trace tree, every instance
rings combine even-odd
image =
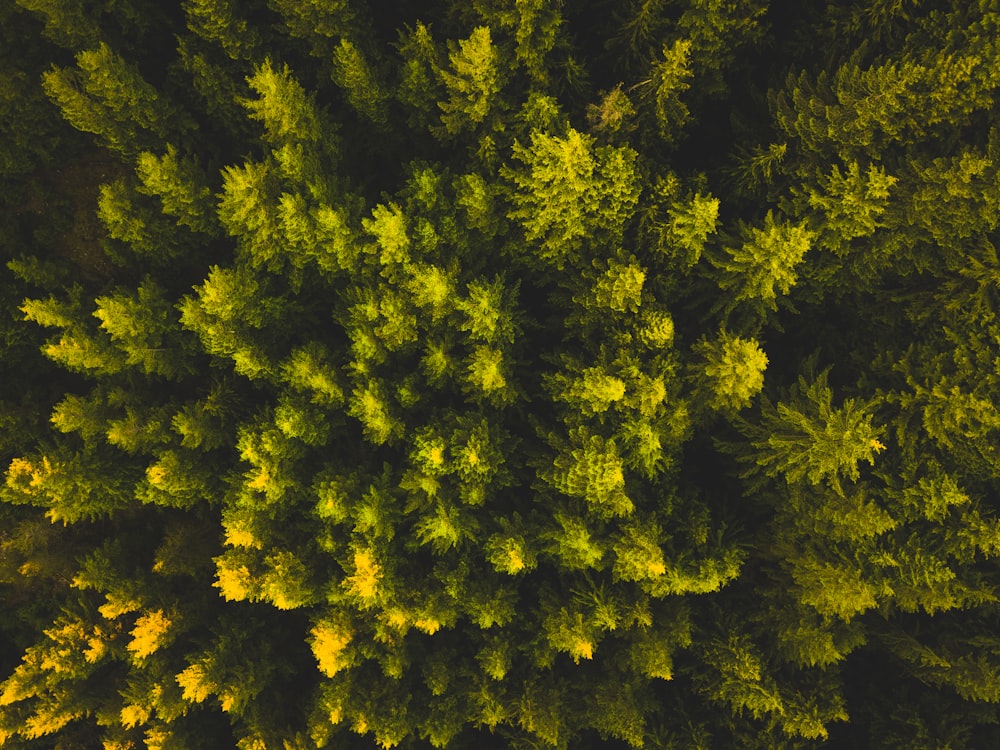
[[[231,3],[226,0],[188,0],[183,4],[189,29],[201,38],[218,44],[232,60],[252,60],[257,58],[257,51],[261,43],[260,35],[254,29],[250,28],[246,19],[238,17]]]
[[[687,81],[691,74],[688,64],[691,42],[684,40],[679,40],[669,47],[665,45],[663,49],[663,60],[654,62],[649,80],[645,83],[649,88],[655,101],[654,110],[660,134],[664,139],[671,140],[684,124],[690,113],[688,108],[680,99],[680,95],[689,89],[690,85]]]
[[[501,72],[503,68],[498,51],[492,44],[489,27],[477,27],[469,38],[461,42],[449,52],[450,70],[441,70],[439,74],[449,95],[448,100],[439,102],[439,107],[442,111],[441,120],[446,131],[453,135],[470,126],[474,128],[487,118],[502,87]]]
[[[763,375],[769,360],[756,341],[733,336],[721,330],[715,341],[701,340],[694,349],[702,358],[700,378],[705,378],[708,391],[702,400],[714,409],[737,410],[747,407],[755,395],[763,388],[764,380]]]
[[[138,70],[112,51],[108,45],[102,42],[94,49],[81,52],[76,57],[77,69],[55,68],[44,75],[43,84],[48,95],[61,109],[65,118],[77,129],[98,135],[106,145],[129,159],[169,135],[184,133],[190,124],[182,112],[161,97],[154,87],[143,79]]]
[[[96,299],[97,307],[93,315],[101,321],[101,328],[107,332],[115,344],[124,351],[126,364],[141,367],[145,373],[174,377],[191,373],[193,369],[188,354],[191,350],[190,344],[181,337],[174,307],[166,297],[164,292],[150,278],[138,287],[136,297],[122,293]]]
[[[780,3],[743,0],[361,2],[191,0],[168,12],[139,0],[25,0],[0,14],[5,69],[0,244],[9,275],[0,274],[0,467],[0,745],[192,748],[463,747],[994,747],[1000,699],[996,631],[1000,394],[996,240],[1000,130],[993,124],[999,15],[991,3]]]
[[[640,194],[635,173],[635,152],[630,149],[605,146],[592,147],[593,138],[570,128],[565,137],[532,130],[530,147],[515,141],[512,151],[514,157],[523,167],[505,167],[501,173],[514,184],[513,209],[507,215],[521,224],[528,242],[538,243],[538,259],[560,271],[568,263],[577,264],[583,238],[597,233],[609,236],[612,243],[621,233]]]
[[[777,310],[778,294],[787,295],[798,278],[797,268],[811,247],[814,234],[805,224],[778,223],[771,212],[767,212],[762,229],[743,226],[744,242],[738,247],[724,247],[724,255],[709,259],[722,273],[718,279],[719,287],[733,294],[732,301],[727,303],[727,308],[741,302],[754,302],[761,309]]]
[[[347,39],[341,39],[339,46],[334,51],[334,66],[333,79],[344,91],[351,106],[371,122],[384,127],[387,123],[388,114],[387,107],[387,96],[377,74],[357,46]]]
[[[862,460],[874,465],[876,456],[886,448],[879,438],[884,430],[872,424],[871,407],[854,399],[847,399],[840,408],[833,408],[833,393],[827,382],[829,370],[824,370],[810,381],[803,375],[789,393],[790,401],[775,404],[763,402],[760,427],[752,431],[754,453],[746,458],[757,466],[750,469],[751,473],[762,472],[768,476],[781,476],[790,484],[804,480],[813,486],[824,482],[839,493],[843,492],[842,479],[857,480],[860,476],[858,465]]]

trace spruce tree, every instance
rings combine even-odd
[[[996,655],[998,344],[996,41],[1000,18],[991,3],[788,3],[646,0],[621,4],[483,0],[455,3],[190,0],[172,11],[132,2],[23,1],[0,13],[7,79],[0,154],[2,220],[0,452],[0,745],[14,747],[583,747],[991,747],[997,743],[1000,667]]]

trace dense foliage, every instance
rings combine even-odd
[[[1000,20],[998,0],[246,0],[10,0],[0,3],[0,383],[0,746],[12,748],[622,748],[1000,748],[1000,738]]]

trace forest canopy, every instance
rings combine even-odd
[[[7,0],[0,16],[0,748],[315,750],[319,748],[796,749],[982,750],[1000,747],[1000,10],[998,0],[182,0]]]

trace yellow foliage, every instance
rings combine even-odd
[[[591,660],[593,657],[593,643],[582,637],[578,637],[569,644],[569,652],[575,663],[578,663],[580,658]]]
[[[401,631],[406,629],[410,625],[410,620],[406,613],[403,610],[394,608],[385,612],[386,620],[390,626]]]
[[[430,617],[426,618],[421,618],[414,621],[414,626],[418,629],[427,634],[432,635],[440,629],[442,624],[437,618]]]
[[[176,680],[183,690],[182,697],[189,702],[198,703],[202,702],[209,697],[216,686],[209,680],[205,666],[196,663],[188,667],[176,676]]]
[[[327,622],[322,622],[312,629],[312,649],[318,663],[319,669],[325,676],[332,677],[348,665],[345,650],[351,641],[353,634],[349,627],[341,626]]]
[[[23,577],[32,577],[42,572],[42,567],[37,563],[33,561],[28,561],[18,567],[18,574]]]
[[[263,545],[261,541],[255,537],[252,531],[244,525],[234,521],[229,523],[224,523],[225,533],[225,544],[228,546],[258,549],[262,549]]]
[[[170,747],[173,736],[169,729],[165,727],[150,728],[144,736],[144,740],[147,750],[164,750],[164,748]]]
[[[123,707],[120,713],[120,719],[123,727],[130,729],[149,720],[150,713],[150,708],[134,704],[130,704]]]
[[[23,458],[16,458],[12,460],[9,466],[6,478],[6,483],[9,488],[20,491],[26,494],[31,494],[44,484],[45,480],[53,473],[53,468],[48,458],[43,456],[40,464],[35,464]]]
[[[664,561],[654,561],[647,564],[646,570],[650,577],[655,577],[665,575],[666,571],[666,567]]]
[[[271,479],[268,473],[265,469],[259,469],[253,479],[247,483],[247,487],[253,490],[262,492],[266,491],[268,485]]]
[[[507,387],[507,383],[504,372],[505,368],[503,354],[501,350],[485,346],[477,346],[469,359],[468,372],[469,382],[485,394],[491,394]]]
[[[88,663],[95,663],[108,653],[108,643],[101,635],[100,631],[95,630],[95,635],[87,639],[88,648],[82,652]]]
[[[376,596],[380,577],[380,567],[375,560],[371,551],[365,550],[355,551],[353,563],[354,562],[355,573],[345,579],[344,584],[349,592],[365,600],[371,600]]]
[[[20,731],[21,735],[29,739],[36,739],[43,736],[56,733],[72,720],[80,717],[84,711],[75,712],[65,709],[60,710],[59,706],[51,705],[44,705],[39,707],[37,713],[26,720],[23,727]]]
[[[217,580],[213,585],[220,590],[223,597],[229,601],[241,601],[247,599],[250,591],[251,575],[249,568],[245,565],[233,567],[220,563],[217,572]]]
[[[42,651],[39,665],[42,670],[58,674],[72,674],[77,668],[77,662],[73,659],[79,648],[88,638],[87,629],[80,620],[67,621],[61,621],[63,626],[47,629],[43,632],[52,641],[54,645]]]
[[[137,599],[109,592],[106,596],[106,603],[101,606],[98,610],[101,615],[108,620],[112,620],[122,615],[137,611],[142,608],[142,603]]]
[[[520,571],[524,569],[525,565],[521,551],[519,547],[512,547],[508,549],[509,564],[507,570],[512,573]]]
[[[156,610],[138,618],[131,633],[132,639],[126,648],[139,659],[143,659],[156,651],[164,644],[165,636],[171,628],[172,622],[161,610]]]
[[[147,468],[146,474],[148,482],[155,487],[163,489],[164,481],[168,475],[168,469],[158,463]]]

